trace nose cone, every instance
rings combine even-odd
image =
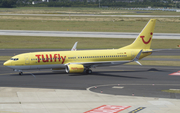
[[[2,65],[7,66],[11,66],[11,61],[7,60],[9,61],[7,61]]]

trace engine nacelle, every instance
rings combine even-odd
[[[82,73],[84,70],[84,66],[83,65],[71,64],[73,65],[69,64],[71,65],[66,65],[65,69],[66,73]]]

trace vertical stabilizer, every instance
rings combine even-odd
[[[129,45],[121,48],[119,49],[150,49],[151,44],[154,31],[156,20],[157,19],[150,19],[146,26],[144,28],[139,35],[132,44]]]

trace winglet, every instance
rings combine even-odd
[[[134,61],[140,65],[142,64],[138,61],[141,54],[143,50],[142,49],[132,61],[133,63]]]
[[[72,47],[71,51],[76,51],[77,49],[76,50],[77,44],[79,42],[75,42],[74,46]]]

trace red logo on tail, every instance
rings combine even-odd
[[[144,40],[145,36],[140,36],[140,39],[141,37],[144,44],[148,44],[151,40],[151,36],[150,38],[147,42]]]
[[[150,39],[146,42],[144,39],[145,36],[140,36],[140,39],[141,37],[144,44],[148,44],[151,40],[151,36]],[[150,34],[151,35],[153,35],[152,31]]]

